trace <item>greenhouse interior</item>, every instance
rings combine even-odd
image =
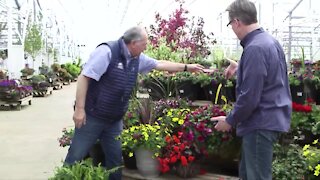
[[[320,180],[320,2],[316,0],[228,0],[221,1],[201,0],[39,0],[0,0],[0,161],[0,180],[57,180],[108,179],[112,180],[167,179],[231,180],[240,179],[297,179]]]

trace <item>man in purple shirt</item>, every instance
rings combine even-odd
[[[227,117],[222,116],[211,119],[219,122],[214,127],[220,131],[230,131],[232,127],[236,128],[238,136],[242,137],[242,151],[239,175],[241,179],[256,180],[272,179],[272,168],[273,144],[278,138],[280,132],[286,132],[290,129],[291,109],[291,97],[288,80],[287,69],[284,52],[278,41],[271,36],[260,27],[257,22],[257,12],[254,3],[247,0],[237,0],[230,4],[227,10],[229,13],[229,22],[227,26],[232,26],[232,29],[237,36],[243,49],[243,52],[239,64],[233,63],[226,69],[226,76],[228,77],[237,71],[237,84],[236,89],[237,99],[234,105],[234,108]]]
[[[114,139],[121,134],[123,124],[122,117],[126,110],[129,98],[128,95],[136,81],[137,72],[142,73],[146,73],[154,69],[164,71],[169,71],[173,72],[180,71],[187,71],[194,72],[203,70],[203,66],[196,64],[185,64],[172,62],[165,60],[155,60],[142,53],[146,48],[148,39],[146,29],[139,27],[133,27],[125,32],[123,36],[117,41],[111,42],[108,45],[102,44],[93,51],[88,61],[84,66],[81,74],[78,78],[76,94],[76,103],[73,118],[75,125],[75,134],[68,152],[65,162],[67,164],[72,164],[82,159],[88,152],[91,146],[99,139],[105,154],[105,160],[107,169],[122,165],[121,142]],[[121,180],[121,171],[110,175],[110,180]],[[109,99],[118,99],[119,102],[110,102]],[[117,56],[119,52],[121,52],[121,56]]]

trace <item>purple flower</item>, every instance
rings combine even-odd
[[[189,140],[187,141],[192,141],[194,139],[194,135],[192,131],[188,131],[190,132],[185,135],[185,139]]]

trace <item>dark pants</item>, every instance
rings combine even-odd
[[[272,180],[272,169],[273,149],[273,145],[278,138],[279,132],[272,131],[266,130],[256,130],[252,132],[243,136],[242,139],[242,154],[240,166],[239,171],[239,175],[241,179],[246,180]]]
[[[121,132],[123,128],[123,124],[122,120],[116,121],[112,123],[108,123],[107,121],[108,120],[104,121],[88,116],[86,118],[86,124],[79,128],[75,128],[75,134],[73,138],[65,160],[65,164],[73,164],[77,161],[81,161],[88,153],[90,149],[97,141],[99,138],[105,157],[105,164],[107,169],[109,169],[122,165],[122,157],[121,142],[115,139]],[[109,180],[121,180],[121,169],[115,173],[111,174]]]

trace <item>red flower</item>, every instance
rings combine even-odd
[[[194,161],[195,157],[193,156],[189,156],[188,159],[189,163],[190,162]]]
[[[316,102],[311,98],[308,98],[306,99],[308,104]]]
[[[180,158],[182,166],[187,166],[188,164],[188,162],[185,156],[181,156],[181,158]]]
[[[179,147],[178,146],[174,146],[173,148],[175,152],[179,152]]]
[[[180,143],[180,139],[176,137],[178,136],[174,135],[173,138],[173,139],[175,142],[175,143],[179,144]]]
[[[312,111],[312,107],[310,105],[306,105],[305,107],[304,105],[304,112],[311,112]]]
[[[177,159],[174,155],[172,158],[171,156],[170,163],[174,163],[178,160]]]
[[[183,132],[178,132],[178,137],[181,138],[183,134]]]
[[[182,145],[181,143],[180,148],[182,151],[185,149],[185,145],[183,144]]]

